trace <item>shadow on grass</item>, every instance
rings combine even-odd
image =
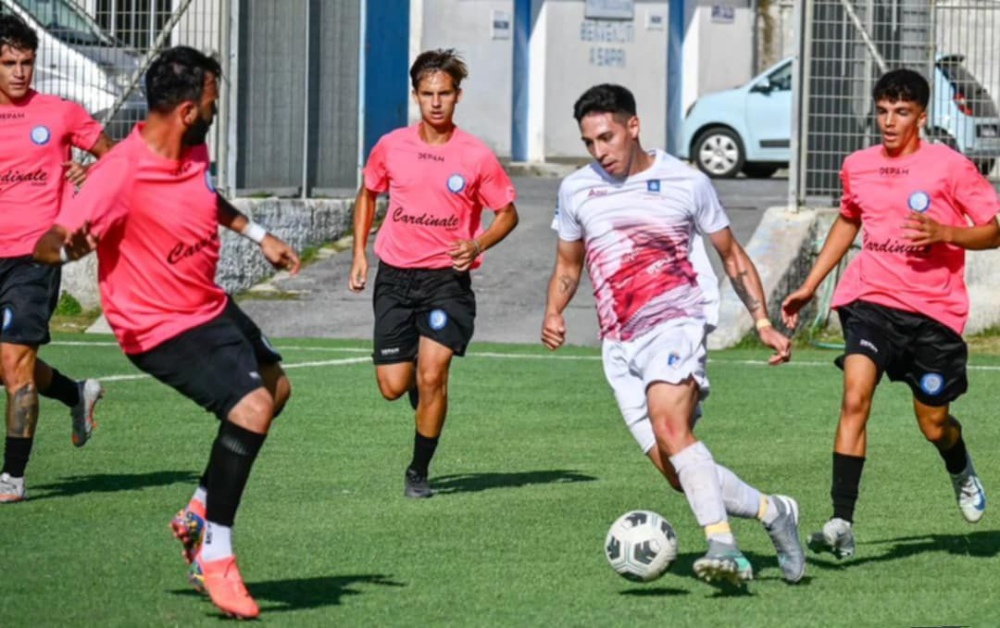
[[[34,494],[30,497],[32,501],[52,498],[67,497],[88,493],[109,493],[167,486],[179,483],[196,484],[201,476],[191,471],[157,471],[148,473],[122,474],[96,474],[65,477],[56,482],[31,486],[32,491],[49,491],[41,495]]]
[[[303,610],[340,605],[344,596],[359,595],[363,592],[351,587],[358,585],[372,585],[404,588],[405,584],[394,580],[390,576],[379,574],[361,574],[363,575],[330,576],[290,579],[248,583],[246,587],[261,607],[262,615],[280,612]],[[170,591],[173,595],[203,599],[207,602],[209,598],[189,588]]]
[[[660,597],[671,597],[683,595],[689,595],[691,592],[683,589],[672,588],[659,586],[646,588],[629,589],[621,591],[619,595],[642,598],[649,597],[655,598]]]
[[[431,484],[435,493],[444,494],[468,492],[477,492],[500,488],[514,488],[540,484],[573,483],[595,481],[595,477],[569,470],[552,470],[505,473],[484,473],[445,475],[433,478]]]
[[[993,558],[1000,555],[1000,530],[982,530],[964,534],[937,534],[903,537],[859,544],[858,548],[862,555],[840,561],[830,557],[828,561],[814,558],[815,554],[808,559],[810,563],[822,569],[838,570],[857,565],[903,559],[928,552],[941,552],[959,556],[978,558]],[[873,551],[879,546],[888,546],[888,550],[878,555],[870,556],[863,555],[866,551]]]

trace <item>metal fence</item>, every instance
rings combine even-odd
[[[361,20],[360,3],[321,0],[0,0],[0,12],[14,12],[27,20],[40,36],[35,89],[80,102],[103,124],[111,137],[121,140],[146,113],[142,81],[144,70],[159,51],[174,45],[188,45],[215,56],[223,66],[218,116],[208,141],[218,188],[230,194],[274,194],[293,196],[341,194],[357,185],[359,154],[359,91],[358,87]]]
[[[798,204],[835,204],[840,196],[839,168],[845,155],[879,141],[870,92],[879,75],[892,68],[907,67],[920,71],[930,82],[932,93],[924,139],[948,144],[977,163],[986,175],[997,176],[996,160],[1000,157],[1000,117],[997,113],[997,98],[1000,94],[1000,0],[808,0],[799,6],[799,59],[797,70],[790,190],[791,200]]]

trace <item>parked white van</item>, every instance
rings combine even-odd
[[[144,119],[146,109],[145,98],[140,87],[133,91],[114,115],[105,120],[115,103],[128,89],[130,79],[140,65],[140,56],[110,36],[85,12],[71,0],[0,0],[0,13],[13,13],[25,20],[37,33],[39,39],[33,88],[39,92],[59,96],[79,103],[97,119],[105,121],[105,130],[113,139],[120,139],[128,133],[135,121]]]

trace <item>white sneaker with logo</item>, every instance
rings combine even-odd
[[[972,464],[971,458],[969,458],[965,469],[962,473],[950,476],[956,496],[959,508],[964,518],[970,523],[976,523],[983,518],[986,506],[986,499],[985,492]]]

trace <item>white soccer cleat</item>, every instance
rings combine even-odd
[[[77,447],[83,447],[91,436],[96,423],[94,419],[94,411],[97,404],[104,395],[104,390],[100,382],[94,379],[88,379],[77,382],[79,390],[79,402],[71,408],[72,430],[72,442]]]
[[[961,474],[950,475],[960,511],[968,523],[976,523],[982,519],[986,506],[986,498],[984,490],[973,466],[970,458],[965,469]]]
[[[23,501],[26,495],[25,482],[24,478],[14,478],[7,472],[0,474],[0,503],[13,503]]]

